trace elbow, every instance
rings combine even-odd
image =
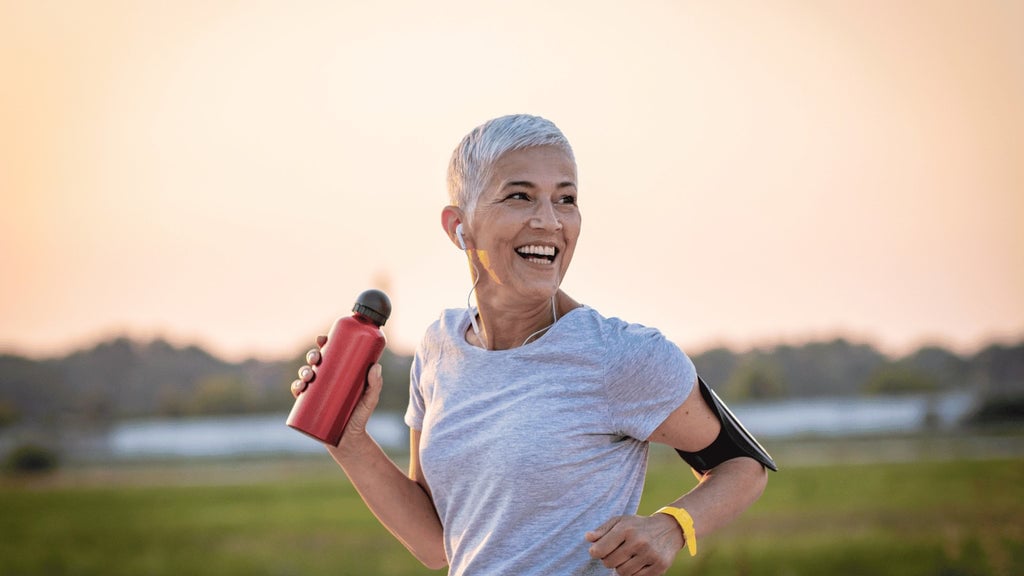
[[[741,457],[732,461],[746,479],[750,486],[759,494],[763,491],[767,484],[768,478],[768,468],[760,462],[750,457]]]
[[[732,478],[732,483],[741,501],[746,501],[748,506],[758,500],[766,488],[768,480],[768,469],[761,463],[751,457],[739,457],[727,461],[713,468],[705,477],[706,479],[712,476],[727,476]]]
[[[733,466],[731,473],[735,474],[736,483],[734,485],[736,490],[737,502],[745,502],[744,508],[749,507],[759,500],[767,487],[768,477],[768,469],[759,462],[751,458],[744,457],[729,461]]]
[[[427,568],[431,570],[440,570],[444,568],[448,565],[446,558],[442,557],[440,558],[420,558],[421,563]]]
[[[768,469],[758,461],[748,458],[743,458],[742,462],[747,480],[746,484],[749,490],[750,502],[752,503],[758,500],[765,490],[768,482]]]
[[[423,551],[418,553],[414,552],[414,556],[427,568],[431,570],[439,570],[448,566],[447,558],[443,548],[439,550]]]
[[[766,488],[768,481],[768,469],[763,465],[755,461],[757,465],[757,470],[755,473],[755,482],[757,499],[761,496]]]

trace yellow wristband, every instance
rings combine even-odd
[[[685,509],[675,507],[667,506],[661,508],[654,513],[659,513],[668,515],[672,517],[676,520],[683,532],[685,544],[691,557],[696,555],[697,551],[697,545],[693,520],[689,513]]]

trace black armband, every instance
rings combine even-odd
[[[701,476],[711,469],[727,460],[738,457],[750,457],[773,471],[778,471],[777,466],[771,456],[743,426],[732,412],[710,387],[708,387],[698,375],[698,386],[705,401],[721,422],[721,430],[717,438],[708,446],[698,452],[685,452],[677,449],[678,454]]]

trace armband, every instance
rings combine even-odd
[[[677,453],[701,476],[711,469],[727,460],[738,457],[750,457],[772,471],[777,471],[778,467],[770,455],[744,427],[732,412],[710,387],[698,376],[698,386],[705,401],[721,423],[721,430],[717,438],[707,447],[697,452],[685,452],[677,449]]]

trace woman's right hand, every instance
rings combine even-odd
[[[366,430],[367,422],[378,404],[383,385],[382,372],[382,367],[379,363],[371,366],[367,375],[367,385],[349,420],[343,433],[340,448],[345,444],[351,445],[354,441],[362,440],[368,437]],[[315,379],[317,366],[321,363],[323,358],[321,350],[326,344],[328,336],[317,336],[316,341],[316,348],[310,349],[305,356],[306,362],[298,371],[298,378],[293,381],[290,387],[293,396],[297,398]]]
[[[316,371],[315,367],[321,363],[322,359],[321,348],[327,343],[327,336],[321,336],[316,337],[316,348],[311,349],[305,354],[306,364],[299,368],[298,373],[298,377],[291,383],[290,388],[293,397],[297,398],[308,386],[315,378]]]
[[[339,449],[348,446],[355,446],[358,442],[370,437],[365,428],[369,419],[378,404],[383,384],[382,379],[382,365],[374,364],[369,370],[367,377],[367,385],[359,401],[353,411],[342,437]]]
[[[419,559],[429,568],[438,569],[447,564],[443,538],[443,530],[431,497],[430,491],[417,460],[413,455],[410,476],[402,472],[366,431],[367,422],[378,404],[383,385],[382,367],[379,363],[373,365],[367,374],[366,387],[351,416],[338,446],[324,444],[327,451],[343,470],[368,506],[382,523]],[[315,369],[322,361],[321,348],[327,344],[327,337],[318,337],[315,348],[306,354],[306,364],[299,370],[299,377],[292,385],[292,393],[297,396],[310,385],[315,386]],[[419,431],[410,433],[410,446],[418,453]]]

